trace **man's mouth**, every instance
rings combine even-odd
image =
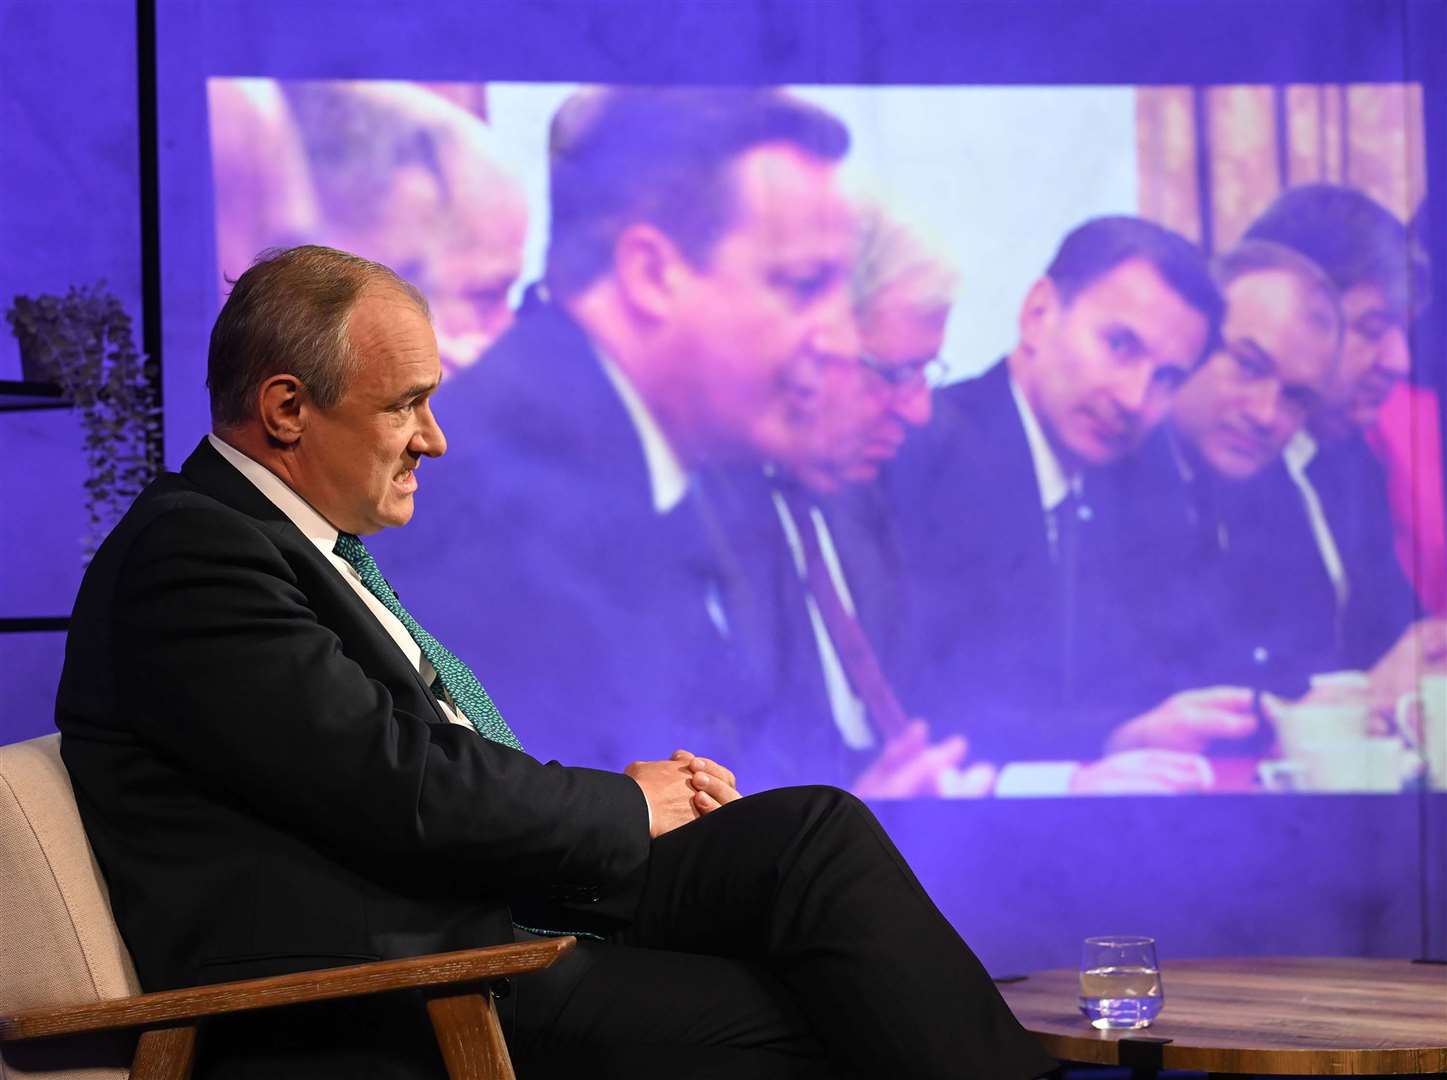
[[[1255,462],[1266,459],[1270,454],[1272,448],[1264,441],[1254,436],[1242,433],[1234,429],[1227,428],[1222,430],[1222,438],[1228,451],[1236,456]]]
[[[414,467],[402,471],[395,479],[395,483],[405,492],[409,493],[415,491],[418,485]]]
[[[870,460],[879,461],[885,461],[891,459],[899,452],[904,440],[903,434],[880,434],[869,440],[864,447],[864,456]]]
[[[1399,376],[1375,373],[1366,375],[1358,384],[1358,396],[1363,403],[1374,407],[1382,404],[1390,394],[1399,380]]]
[[[1107,447],[1118,450],[1129,448],[1132,442],[1132,426],[1103,420],[1093,414],[1088,414],[1088,421],[1091,432],[1097,442]]]

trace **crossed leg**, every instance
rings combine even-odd
[[[586,943],[562,969],[519,980],[515,1039],[525,1061],[532,1047],[568,1045],[660,1050],[659,1075],[696,1075],[688,1067],[735,1054],[756,1054],[760,1063],[733,1075],[806,1076],[854,1074],[1030,1080],[1055,1066],[1018,1024],[977,959],[940,913],[868,809],[844,791],[819,787],[782,789],[749,796],[656,840],[634,921],[611,943]],[[635,1063],[629,1075],[652,1075]]]

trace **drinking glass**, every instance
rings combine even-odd
[[[1078,1004],[1096,1029],[1137,1029],[1147,1027],[1162,1009],[1163,991],[1154,939],[1141,936],[1086,937],[1083,946]]]

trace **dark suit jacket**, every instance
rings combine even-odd
[[[1305,692],[1313,673],[1370,667],[1391,646],[1413,617],[1414,600],[1393,553],[1389,512],[1379,470],[1360,439],[1322,448],[1305,473],[1319,496],[1349,584],[1348,603],[1340,608],[1313,532],[1302,493],[1280,459],[1246,481],[1234,484],[1217,477],[1163,429],[1131,464],[1130,563],[1140,571],[1131,584],[1137,591],[1151,661],[1144,666],[1162,693],[1219,683],[1260,687],[1292,698]],[[1141,592],[1148,582],[1156,593],[1153,602]]]
[[[1383,468],[1362,437],[1356,435],[1322,446],[1307,468],[1307,475],[1316,489],[1344,563],[1349,590],[1340,639],[1341,656],[1346,667],[1368,668],[1390,647],[1419,612],[1414,593],[1395,554],[1392,520]]]
[[[679,746],[726,761],[749,738],[766,700],[708,607],[720,594],[721,533],[694,490],[667,515],[655,512],[639,437],[580,327],[532,291],[512,328],[477,364],[443,384],[434,408],[450,440],[446,456],[423,465],[416,512],[405,538],[382,537],[375,547],[381,565],[407,583],[402,598],[419,621],[462,657],[476,659],[476,672],[504,714],[528,717],[523,745],[573,761],[618,768],[639,755],[664,757]]]
[[[723,605],[739,660],[748,667],[751,684],[767,688],[768,708],[760,713],[746,743],[737,747],[738,762],[751,784],[833,783],[847,786],[877,754],[878,749],[852,750],[844,742],[831,709],[816,638],[807,610],[808,590],[798,571],[774,502],[774,492],[786,490],[790,484],[755,467],[711,471],[700,479],[703,494],[729,545],[730,563],[721,577]],[[831,496],[813,496],[796,489],[791,501],[796,528],[805,507],[817,508],[826,523],[857,617],[888,678],[897,673],[903,619],[897,544],[881,492],[876,486],[851,487]]]
[[[1085,477],[1083,508],[1074,513],[1071,557],[1052,548],[1026,435],[1011,394],[1007,368],[1003,360],[981,376],[937,392],[933,422],[907,443],[886,478],[900,539],[902,569],[909,593],[908,695],[941,731],[961,730],[970,738],[972,761],[1097,757],[1105,734],[1124,715],[1115,694],[1122,670],[1113,596],[1117,571],[1109,538],[1115,535],[1119,509],[1114,488],[1102,474]]]
[[[626,887],[645,868],[649,846],[645,803],[634,781],[619,775],[542,763],[447,722],[416,671],[333,565],[254,487],[204,441],[181,469],[151,484],[95,555],[75,604],[57,702],[57,723],[84,824],[109,885],[115,914],[146,990],[510,941],[509,898],[583,886]]]

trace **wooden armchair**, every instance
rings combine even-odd
[[[0,942],[0,1080],[39,1076],[80,1080],[183,1080],[191,1075],[199,1025],[206,1017],[404,989],[421,989],[450,1076],[459,1080],[511,1080],[513,1073],[489,985],[494,981],[547,967],[576,943],[569,937],[365,964],[141,995],[132,964],[111,914],[106,889],[85,835],[60,755],[58,734],[0,748]]]

